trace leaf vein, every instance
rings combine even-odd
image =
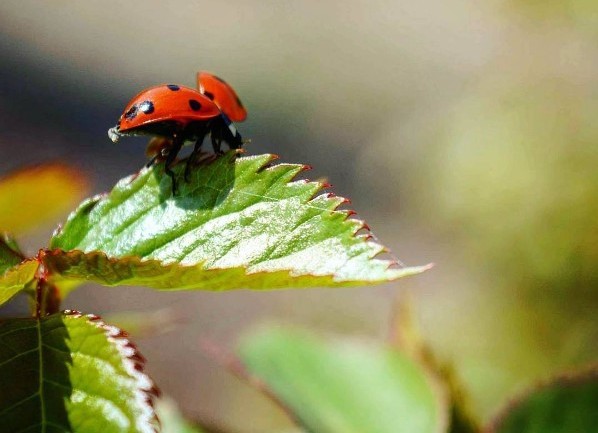
[[[20,331],[24,331],[37,328],[35,327],[37,326],[32,326],[28,327],[23,327],[15,328],[5,332],[0,332],[0,338]]]
[[[50,384],[67,390],[69,391],[73,390],[68,386],[62,383],[57,382],[49,379],[44,379],[44,381],[48,384]]]
[[[23,352],[21,352],[10,358],[0,363],[0,367],[4,366],[4,365],[9,363],[20,357],[25,356],[38,350],[38,348],[34,348]]]
[[[42,347],[44,347],[60,353],[62,353],[70,356],[72,352],[58,348],[45,343],[42,343]]]
[[[4,408],[1,412],[0,410],[0,415],[2,415],[5,413],[10,411],[19,406],[36,397],[39,395],[39,392],[36,392],[15,403],[7,408]]]

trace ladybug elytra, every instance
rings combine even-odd
[[[188,87],[172,84],[163,84],[145,89],[135,96],[126,106],[116,126],[109,129],[108,134],[112,142],[117,142],[121,136],[148,135],[166,138],[158,142],[164,144],[155,149],[156,153],[147,165],[151,166],[159,157],[165,157],[165,172],[171,178],[173,195],[176,194],[176,181],[171,166],[183,145],[188,142],[194,142],[194,148],[186,163],[184,179],[188,179],[190,163],[199,152],[205,137],[210,134],[212,145],[215,153],[221,154],[221,143],[226,142],[231,149],[242,148],[243,140],[224,110],[208,97],[197,90]],[[211,87],[216,95],[222,94],[222,90],[215,90]],[[238,111],[232,111],[238,119]],[[231,108],[227,101],[224,106]],[[219,95],[219,100],[226,101]]]
[[[247,116],[247,112],[240,99],[232,87],[222,79],[215,75],[204,71],[197,72],[197,84],[199,92],[203,94],[216,103],[223,113],[224,113],[234,122],[241,122],[245,120]]]

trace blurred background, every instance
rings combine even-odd
[[[339,195],[351,197],[353,207],[385,245],[408,265],[436,263],[434,270],[378,288],[224,293],[156,293],[143,288],[110,289],[87,285],[67,299],[64,306],[107,316],[119,312],[160,310],[178,319],[173,331],[137,340],[160,389],[178,400],[186,414],[236,432],[265,432],[289,425],[283,414],[261,396],[228,374],[200,349],[203,337],[232,348],[240,335],[262,322],[298,323],[323,331],[385,339],[396,299],[411,293],[422,334],[441,358],[452,363],[468,389],[474,409],[484,417],[493,413],[506,396],[551,373],[586,363],[598,356],[598,37],[598,3],[592,0],[497,0],[485,2],[466,0],[304,2],[276,1],[55,1],[3,0],[0,4],[0,172],[4,174],[24,165],[52,161],[68,161],[90,177],[91,193],[106,191],[122,176],[135,172],[146,162],[143,139],[129,139],[113,145],[106,136],[130,98],[147,86],[168,82],[194,86],[196,70],[213,71],[233,85],[250,111],[248,120],[237,127],[251,141],[247,153],[278,153],[282,161],[312,164],[311,178],[327,177]],[[55,224],[20,240],[30,254],[47,243]]]

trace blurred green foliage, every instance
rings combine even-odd
[[[440,210],[445,219],[444,229],[458,235],[466,249],[476,257],[477,264],[500,274],[500,285],[526,292],[536,308],[544,304],[561,307],[565,300],[572,319],[593,312],[598,305],[598,269],[596,265],[598,253],[598,125],[594,120],[598,114],[598,104],[581,95],[570,95],[563,86],[543,87],[516,85],[510,88],[493,91],[484,98],[469,99],[459,106],[434,151],[432,175],[421,181],[435,183],[428,205]]]
[[[592,0],[564,0],[552,1],[530,0],[510,0],[506,3],[512,10],[512,12],[517,14],[522,13],[526,15],[533,21],[544,21],[544,20],[562,25],[570,25],[577,29],[595,33],[598,28],[598,4]]]
[[[477,287],[479,304],[460,307],[469,314],[468,326],[485,349],[467,349],[453,359],[473,386],[477,403],[487,411],[496,404],[496,395],[489,388],[501,395],[537,377],[566,366],[581,364],[598,357],[598,266],[598,124],[597,81],[592,78],[582,81],[579,77],[580,69],[562,70],[557,57],[551,67],[546,55],[531,71],[516,65],[503,64],[467,91],[465,95],[446,112],[445,116],[429,137],[425,154],[414,167],[407,168],[410,181],[426,192],[420,201],[412,202],[422,223],[427,224],[449,243],[454,259],[481,277]]]

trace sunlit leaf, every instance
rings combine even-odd
[[[78,171],[71,167],[63,164],[54,163],[40,165],[26,168],[16,171],[0,179],[0,229],[17,234],[27,231],[48,223],[53,224],[79,201],[88,189],[87,179]]]
[[[135,348],[125,337],[119,329],[106,325],[95,316],[83,316],[77,313],[68,312],[37,319],[13,319],[0,322],[0,429],[7,432],[86,433],[149,433],[155,431],[155,416],[150,400],[154,386],[142,370],[143,360]]]
[[[39,263],[35,260],[28,260],[6,270],[0,277],[0,306],[22,290],[25,289],[28,284],[31,283],[39,267]]]
[[[3,273],[10,268],[16,265],[25,259],[24,255],[21,252],[15,239],[6,233],[0,233],[0,273]]]
[[[249,373],[262,380],[269,389],[309,432],[320,433],[425,433],[440,432],[444,425],[445,409],[426,375],[416,364],[395,350],[355,341],[324,341],[302,332],[273,328],[254,335],[244,341],[240,349],[240,355]]]
[[[598,432],[598,367],[594,367],[591,371],[560,377],[549,383],[532,390],[522,397],[510,403],[486,429],[486,433],[589,433]]]
[[[351,211],[336,209],[346,200],[329,194],[318,195],[324,184],[293,179],[306,167],[292,164],[269,165],[275,158],[271,155],[236,158],[233,151],[224,156],[211,161],[205,160],[192,170],[189,182],[183,180],[184,163],[176,166],[179,194],[172,196],[170,178],[164,174],[163,164],[142,170],[138,175],[124,179],[107,195],[96,197],[85,202],[72,214],[63,228],[52,240],[51,247],[57,250],[47,252],[44,259],[55,279],[91,280],[107,285],[132,284],[164,289],[197,289],[220,290],[236,288],[268,288],[363,285],[389,281],[421,271],[425,268],[397,268],[392,260],[376,258],[385,249],[372,238],[363,222],[349,218]]]

